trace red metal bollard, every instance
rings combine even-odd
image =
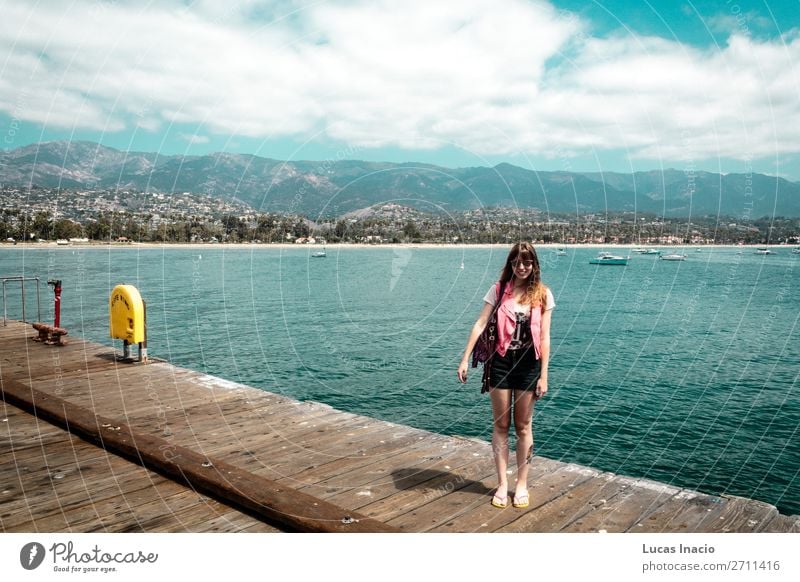
[[[48,285],[54,285],[54,327],[59,329],[60,325],[60,309],[61,295],[62,289],[61,280],[48,280]]]
[[[67,345],[62,336],[68,335],[68,330],[60,328],[60,306],[62,286],[61,285],[61,280],[49,280],[47,285],[53,285],[55,298],[54,305],[54,326],[39,322],[33,323],[33,327],[39,334],[32,338],[35,341],[41,342],[48,345],[53,345],[62,346]]]

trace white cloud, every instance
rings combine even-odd
[[[194,134],[188,134],[183,133],[179,134],[180,139],[181,139],[191,144],[206,144],[210,142],[210,137]]]
[[[757,41],[738,33],[725,46],[702,50],[667,40],[636,36],[590,38],[588,25],[544,2],[521,0],[464,0],[457,2],[362,0],[272,4],[251,0],[226,5],[212,1],[195,2],[189,10],[180,1],[153,4],[6,0],[0,31],[0,109],[9,115],[55,127],[112,131],[164,131],[175,122],[201,128],[203,133],[268,138],[290,135],[302,140],[321,134],[356,147],[395,146],[418,149],[454,144],[482,155],[518,153],[570,155],[598,149],[627,149],[631,157],[758,157],[798,151],[800,143],[800,89],[797,72],[800,44],[797,34],[773,41]]]

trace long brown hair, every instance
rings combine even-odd
[[[508,255],[504,266],[501,271],[500,278],[501,283],[506,282],[510,282],[514,276],[512,262],[518,259],[533,261],[532,271],[528,279],[528,284],[522,300],[523,304],[544,308],[546,300],[546,286],[542,283],[540,265],[536,251],[532,244],[528,242],[519,242],[513,245]]]

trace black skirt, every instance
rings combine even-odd
[[[536,358],[535,350],[532,346],[525,349],[507,351],[504,357],[496,353],[491,361],[489,385],[494,388],[528,390],[534,390],[541,374],[541,362]]]

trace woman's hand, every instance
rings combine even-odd
[[[537,385],[535,391],[535,397],[538,398],[545,396],[548,390],[548,386],[547,379],[541,378],[537,381]]]
[[[468,362],[463,360],[462,360],[458,368],[457,374],[459,380],[462,384],[467,382],[467,378]]]

